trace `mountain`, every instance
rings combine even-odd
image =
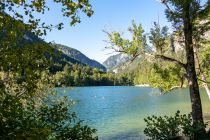
[[[139,56],[136,58],[131,62],[132,58],[133,57],[123,53],[120,53],[115,55],[114,55],[107,58],[108,59],[104,61],[103,64],[107,69],[107,71],[111,71],[117,73],[126,73],[126,70],[128,73],[128,71],[136,68],[142,59],[144,59],[143,56]],[[145,53],[152,53],[153,51],[152,46],[151,48],[148,44],[145,49]]]
[[[63,45],[55,44],[48,43],[43,40],[32,33],[26,31],[23,37],[18,40],[17,45],[18,46],[22,47],[22,49],[26,49],[25,45],[26,46],[28,47],[29,44],[33,45],[34,44],[38,44],[41,46],[45,46],[43,50],[42,49],[42,53],[45,53],[46,58],[53,61],[54,63],[54,65],[50,67],[51,72],[61,71],[66,64],[72,64],[87,65],[93,68],[96,68],[100,70],[105,72],[106,70],[106,69],[103,65],[98,62],[94,60],[89,59],[89,58],[77,50]],[[0,41],[3,40],[6,35],[6,32],[0,34]]]
[[[22,30],[22,28],[18,28],[19,26],[24,28],[25,24],[20,21],[16,20],[15,21],[12,20],[13,22],[17,22],[18,27],[15,27],[11,26],[8,30],[6,26],[0,33],[0,44],[7,41],[8,37],[7,37],[9,32],[6,31],[14,30],[17,31],[17,35],[20,31],[21,34],[17,36],[13,37],[13,42],[12,40],[10,46],[13,46],[13,51],[17,51],[15,49],[29,50],[30,47],[32,53],[32,51],[36,52],[43,53],[42,56],[46,58],[53,64],[52,62],[54,62],[54,66],[58,67],[56,68],[53,67],[53,71],[59,70],[63,68],[67,63],[71,64],[72,63],[74,64],[87,65],[93,68],[96,68],[100,70],[105,72],[107,70],[106,69],[103,65],[96,61],[89,58],[79,51],[75,49],[62,45],[58,44],[54,44],[48,43],[31,32],[26,30]],[[7,17],[12,19],[13,18],[6,14]],[[42,47],[42,49],[38,50],[40,49],[37,47]],[[7,58],[7,56],[4,57]]]
[[[114,73],[130,73],[135,70],[138,69],[138,68],[140,64],[144,59],[144,57],[140,56],[138,57],[132,61],[131,60],[123,63],[117,67],[112,70]]]
[[[120,53],[109,57],[106,61],[103,62],[103,64],[107,69],[107,71],[111,71],[125,63],[130,61],[132,58],[132,57],[125,54]]]
[[[105,72],[106,71],[106,67],[103,66],[103,65],[96,61],[89,58],[85,55],[79,51],[75,49],[64,45],[58,44],[53,44],[53,45],[56,49],[60,51],[64,54],[76,60],[81,62],[82,63],[86,65],[88,65],[93,68],[96,68]]]

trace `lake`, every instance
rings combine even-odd
[[[177,110],[179,110],[183,113],[187,113],[191,112],[191,107],[189,94],[188,89],[178,89],[164,95],[160,95],[160,91],[159,90],[147,87],[128,87],[88,87],[66,88],[61,88],[57,89],[59,96],[67,96],[75,101],[75,103],[72,107],[71,110],[75,112],[80,119],[84,120],[84,123],[89,125],[92,127],[98,129],[97,134],[100,140],[108,140],[117,139],[121,140],[126,139],[135,140],[144,139],[143,131],[145,127],[145,123],[143,120],[145,117],[153,115],[174,115]],[[204,90],[201,90],[201,95],[203,106],[203,112],[206,120],[210,120],[210,101],[207,96]]]

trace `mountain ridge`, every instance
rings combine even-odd
[[[113,55],[107,58],[103,63],[103,64],[107,69],[107,71],[111,71],[123,64],[131,60],[132,58],[132,57],[126,54],[120,53],[119,54]]]
[[[91,59],[84,54],[78,50],[74,48],[64,45],[60,44],[56,44],[56,43],[52,45],[56,48],[54,49],[56,49],[60,51],[66,55],[76,60],[81,62],[82,63],[86,65],[88,65],[93,68],[99,68],[97,69],[101,70],[105,72],[106,71],[106,67],[102,65],[102,64],[95,60]]]
[[[101,64],[97,61],[89,58],[81,52],[75,48],[69,47],[65,45],[53,43],[48,43],[42,39],[38,37],[32,33],[27,31],[23,37],[23,41],[34,43],[43,43],[50,44],[46,46],[48,46],[54,48],[56,52],[55,53],[59,54],[58,56],[54,58],[55,60],[53,61],[57,61],[59,63],[69,63],[78,64],[87,65],[93,68],[96,68],[102,71],[106,72],[106,68]],[[59,59],[61,60],[58,60]]]

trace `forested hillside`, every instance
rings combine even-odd
[[[96,68],[105,72],[106,70],[106,69],[103,65],[96,61],[89,58],[79,51],[75,49],[64,45],[58,44],[53,44],[54,47],[65,54],[66,55],[72,58],[78,60],[76,61],[80,61],[80,62],[93,68]]]
[[[25,34],[20,44],[24,45],[24,42],[31,43],[42,43],[46,44],[46,48],[49,47],[51,47],[55,49],[54,52],[56,53],[53,53],[58,55],[54,55],[53,60],[57,63],[63,64],[68,63],[76,64],[87,65],[93,68],[96,68],[103,71],[106,71],[106,69],[103,65],[98,62],[94,60],[89,59],[89,58],[79,51],[73,48],[68,47],[64,45],[51,43],[48,43],[36,36],[32,33],[28,32],[25,32]]]

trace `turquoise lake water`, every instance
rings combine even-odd
[[[121,140],[125,139],[135,140],[144,139],[143,131],[145,127],[145,124],[143,120],[145,117],[153,115],[173,115],[178,109],[183,113],[187,113],[191,112],[191,107],[189,94],[188,89],[178,89],[171,92],[165,95],[160,95],[159,90],[146,87],[79,87],[75,88],[60,88],[57,90],[60,96],[67,96],[71,99],[75,101],[75,103],[72,107],[71,110],[75,112],[79,118],[92,127],[98,129],[97,134],[100,140]],[[203,112],[206,120],[210,120],[210,101],[207,96],[204,90],[201,90],[201,95],[203,106]]]

